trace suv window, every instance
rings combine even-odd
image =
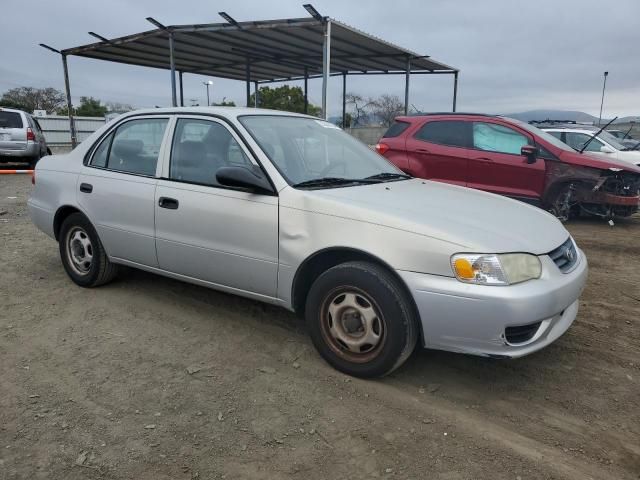
[[[403,133],[410,125],[409,123],[400,121],[395,121],[382,136],[384,138],[389,138],[396,137]]]
[[[238,143],[226,127],[216,122],[202,119],[179,119],[176,125],[171,153],[169,178],[182,181],[214,186],[218,186],[215,175],[220,167],[234,166],[252,167],[252,164]]]
[[[128,121],[120,125],[104,139],[94,152],[91,162],[91,165],[123,172],[151,176],[155,175],[159,153],[168,121],[166,118],[153,118]]]
[[[468,138],[469,126],[469,122],[444,120],[442,121],[430,121],[423,125],[414,137],[420,140],[437,144],[457,147],[468,148],[469,144]]]
[[[587,134],[582,133],[572,132],[566,132],[565,135],[566,139],[566,143],[572,147],[577,150],[581,150],[584,145],[592,136]],[[604,146],[604,143],[595,138],[589,143],[585,151],[600,152],[601,147]]]
[[[16,112],[0,111],[0,128],[23,128],[23,122],[20,113]]]
[[[521,147],[530,144],[528,137],[511,128],[505,126],[492,123],[482,122],[473,122],[473,144],[474,148],[486,151],[509,154],[521,155]]]

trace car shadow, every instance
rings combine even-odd
[[[542,351],[520,359],[497,359],[450,352],[422,349],[420,344],[405,364],[386,379],[380,381],[399,382],[405,386],[418,388],[436,385],[438,390],[447,391],[462,398],[474,395],[481,391],[491,396],[506,392],[534,390],[550,381],[557,381],[559,388],[564,380],[557,373],[557,365],[571,365],[575,360],[560,344],[571,341],[570,330],[565,336]],[[187,304],[198,303],[202,308],[211,311],[211,316],[220,319],[241,316],[247,318],[247,329],[251,329],[252,322],[285,330],[306,342],[311,346],[304,320],[295,314],[282,308],[246,298],[142,271],[126,268],[111,287],[138,291],[142,294],[162,297],[173,296],[175,302]],[[279,334],[273,340],[278,343]],[[314,351],[318,361],[322,361]]]

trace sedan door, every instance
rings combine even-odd
[[[413,135],[408,137],[406,143],[408,162],[407,172],[414,176],[463,186],[467,183],[469,133],[470,123],[456,120],[429,120]]]
[[[98,141],[92,150],[89,161],[81,169],[77,185],[77,201],[96,229],[108,255],[115,258],[146,266],[157,267],[154,231],[154,215],[155,191],[157,182],[156,173],[159,169],[158,160],[168,139],[166,134],[169,117],[132,117],[121,123]]]
[[[278,264],[278,197],[223,186],[216,181],[216,173],[219,168],[230,166],[257,167],[239,137],[222,122],[212,118],[183,116],[178,119],[174,127],[172,147],[165,160],[163,174],[156,191],[156,246],[160,268],[169,272],[240,291],[271,297],[276,296]]]
[[[509,196],[525,201],[537,203],[544,188],[545,176],[545,160],[539,156],[534,163],[528,163],[528,158],[521,154],[521,148],[526,145],[534,145],[534,140],[523,132],[496,122],[484,121],[473,123],[472,133],[473,145],[469,155],[469,187]]]

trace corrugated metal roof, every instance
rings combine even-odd
[[[187,25],[174,25],[64,50],[65,54],[135,65],[169,69],[169,35],[173,34],[175,67],[178,71],[246,81],[247,67],[249,63],[251,81],[269,81],[318,76],[322,75],[322,55],[324,31],[324,22],[313,17],[265,21]],[[458,69],[392,44],[337,21],[331,19],[331,73],[394,73],[406,71],[407,60],[411,59],[411,73],[453,73]]]

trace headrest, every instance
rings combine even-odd
[[[115,139],[112,148],[112,152],[116,155],[121,158],[132,157],[138,155],[143,149],[144,145],[142,140],[125,140]]]

